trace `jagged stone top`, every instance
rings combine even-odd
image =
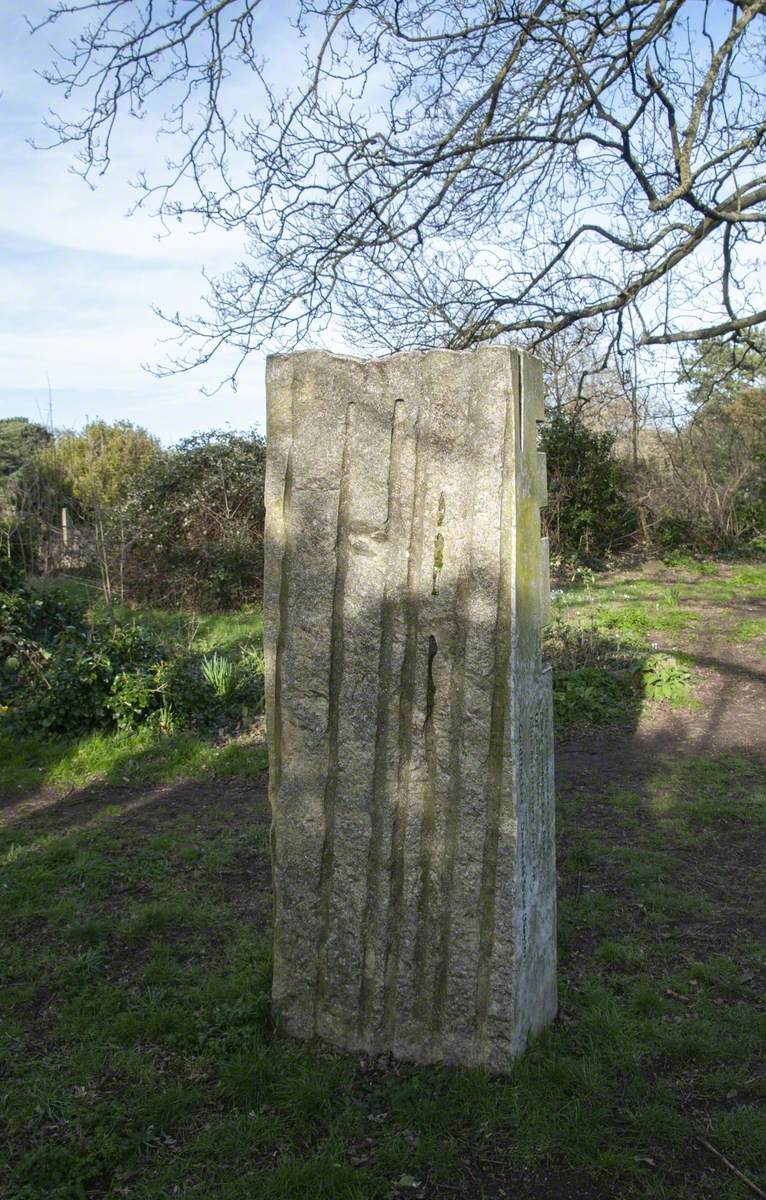
[[[537,357],[524,348],[501,344],[488,344],[484,343],[461,349],[446,347],[415,348],[398,350],[385,355],[356,355],[332,351],[321,348],[308,348],[285,352],[275,352],[266,356],[266,363],[301,357],[310,357],[358,363],[373,363],[382,364],[400,358],[423,358],[429,355],[442,355],[460,357],[486,354],[513,353],[531,359]]]

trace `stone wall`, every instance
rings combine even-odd
[[[545,465],[536,448],[536,422],[543,417],[541,367],[535,360],[504,346],[471,351],[408,352],[369,362],[315,351],[269,358],[265,584],[265,637],[275,893],[274,1010],[284,1030],[301,1038],[318,1035],[346,1049],[423,1061],[449,1061],[503,1070],[555,1013],[555,891],[551,687],[540,658],[540,634],[548,603],[547,546],[540,536],[539,507],[545,496]]]

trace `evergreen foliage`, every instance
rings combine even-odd
[[[34,457],[37,452],[52,441],[52,434],[41,424],[34,423],[23,417],[0,418],[0,487],[7,484],[8,479],[17,473]]]
[[[628,545],[637,530],[637,515],[628,498],[628,469],[614,457],[614,434],[591,430],[578,415],[554,413],[542,428],[541,447],[546,452],[549,496],[546,511],[546,523],[555,551],[560,555],[576,555],[597,560]]]
[[[126,569],[132,594],[175,604],[192,603],[211,609],[229,608],[252,601],[261,591],[263,559],[265,440],[254,431],[243,433],[215,429],[186,438],[171,450],[154,458],[133,480],[125,517],[131,534]]]
[[[262,660],[245,653],[228,668],[229,686],[222,690],[208,674],[209,659],[161,639],[135,619],[115,622],[92,620],[83,604],[66,591],[32,588],[15,580],[7,591],[0,591],[0,731],[41,736],[75,735],[98,729],[134,729],[164,713],[176,728],[225,726],[261,711],[263,691]],[[220,663],[230,661],[218,655],[218,675],[228,672]]]

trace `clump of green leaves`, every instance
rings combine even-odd
[[[218,654],[205,657],[169,644],[135,620],[114,623],[89,621],[82,605],[48,590],[40,592],[20,584],[7,592],[0,592],[0,712],[4,732],[41,735],[73,735],[100,729],[136,730],[148,722],[162,730],[230,726],[261,712],[263,701],[263,665],[261,652],[249,647],[241,661],[233,661]]]
[[[637,719],[641,709],[641,696],[631,672],[614,672],[602,667],[583,667],[575,670],[554,675],[553,697],[555,722],[559,726],[625,724]]]
[[[5,718],[17,732],[46,734],[74,734],[88,730],[108,727],[113,721],[110,700],[115,678],[147,671],[149,664],[160,658],[163,649],[135,626],[89,626],[83,622],[68,627],[54,636],[47,647],[42,642],[27,642],[19,649],[26,653],[11,687],[4,689],[9,710]]]
[[[138,729],[146,720],[155,723],[161,730],[218,725],[254,716],[261,711],[263,703],[263,669],[256,670],[244,661],[236,661],[217,653],[202,657],[190,652],[178,652],[164,657],[147,668],[118,675],[112,684],[108,707],[120,729]]]
[[[546,452],[549,496],[546,512],[546,524],[554,555],[598,560],[629,545],[638,527],[636,507],[631,500],[628,473],[614,453],[615,435],[593,431],[577,415],[553,413],[541,430],[541,448]]]
[[[643,690],[646,697],[653,700],[665,700],[672,704],[685,704],[689,698],[691,674],[688,668],[671,655],[658,653],[651,656],[644,665],[641,672]]]
[[[238,663],[214,651],[214,653],[204,657],[201,664],[202,675],[220,700],[229,700],[236,694],[240,686],[241,678],[241,672]]]
[[[120,672],[113,680],[107,705],[119,729],[133,729],[149,718],[160,706],[160,700],[155,669],[140,668],[133,671]]]

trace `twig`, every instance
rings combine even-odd
[[[689,1004],[691,1002],[689,997],[683,994],[679,993],[668,987],[665,990],[665,995],[672,999],[679,1001],[685,1004]]]
[[[700,1136],[696,1136],[696,1141],[718,1159],[722,1163],[737,1177],[758,1196],[766,1200],[766,1193],[761,1188],[745,1175],[721,1153],[705,1139]]]

